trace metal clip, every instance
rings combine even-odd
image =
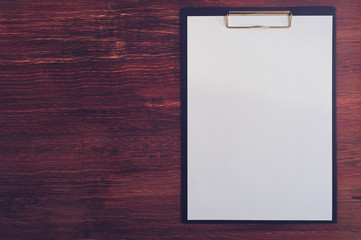
[[[292,16],[293,16],[291,11],[228,11],[226,17],[225,15],[225,19],[226,27],[229,28],[290,28],[292,24]],[[230,26],[229,23],[229,17],[232,16],[287,16],[288,18],[288,25],[282,26],[275,26],[261,25],[241,26]]]

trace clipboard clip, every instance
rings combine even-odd
[[[292,16],[293,16],[291,11],[228,11],[225,17],[225,23],[227,28],[290,28],[292,24]],[[241,23],[237,23],[234,25],[230,23],[230,16],[242,16],[244,21]],[[271,20],[270,25],[264,25],[265,19],[266,16],[268,20]]]

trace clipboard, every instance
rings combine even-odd
[[[275,222],[322,222],[335,223],[337,218],[336,124],[336,9],[332,7],[292,7],[288,8],[189,8],[181,10],[181,87],[182,141],[182,221],[186,223]]]

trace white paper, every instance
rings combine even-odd
[[[292,28],[280,29],[229,29],[225,27],[224,16],[188,16],[188,67],[188,107],[188,167],[188,220],[332,220],[332,16],[293,16]]]

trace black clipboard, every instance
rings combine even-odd
[[[181,9],[181,90],[182,138],[181,142],[182,154],[182,222],[187,223],[208,223],[261,222],[312,222],[333,223],[337,222],[337,184],[336,151],[337,147],[336,128],[336,9],[332,7],[292,7],[288,8],[195,8]],[[232,31],[243,31],[238,44],[244,44],[242,36],[255,34],[263,35],[262,31],[279,31],[266,36],[270,38],[275,35],[285,36],[292,40],[287,34],[295,28],[299,29],[305,25],[311,28],[315,25],[303,20],[308,17],[313,17],[316,25],[323,26],[319,19],[327,19],[327,25],[331,34],[326,37],[329,47],[326,51],[329,61],[322,71],[326,76],[321,76],[326,84],[317,85],[318,78],[313,79],[318,88],[322,89],[322,86],[327,86],[327,95],[321,104],[315,101],[313,105],[318,106],[319,112],[325,111],[328,117],[315,113],[313,120],[320,116],[329,127],[324,131],[314,130],[316,139],[320,138],[319,145],[326,150],[312,149],[316,152],[308,158],[302,151],[290,151],[290,162],[297,158],[297,154],[301,154],[304,158],[299,158],[294,165],[300,164],[300,170],[305,177],[305,181],[311,181],[307,184],[300,186],[306,194],[298,196],[304,201],[298,203],[297,198],[290,202],[291,197],[287,197],[288,201],[276,203],[277,194],[272,195],[271,187],[277,193],[277,181],[272,182],[272,179],[268,179],[273,185],[260,186],[258,181],[255,187],[256,193],[252,191],[252,182],[246,183],[242,182],[244,178],[238,179],[238,175],[246,174],[245,170],[238,173],[232,169],[241,170],[244,162],[252,161],[251,167],[257,166],[257,157],[252,157],[243,158],[242,148],[248,144],[245,139],[240,139],[229,130],[228,135],[232,135],[238,141],[232,146],[238,150],[232,161],[232,155],[225,151],[225,157],[220,157],[223,150],[215,151],[220,146],[226,146],[232,144],[227,142],[227,134],[217,135],[218,124],[207,126],[210,116],[214,119],[221,115],[219,123],[234,117],[233,112],[238,112],[237,108],[224,113],[222,107],[227,106],[228,102],[218,105],[218,101],[233,95],[237,96],[238,83],[226,81],[212,85],[215,81],[212,75],[212,71],[217,71],[218,65],[222,65],[227,71],[232,69],[234,62],[229,62],[230,66],[224,65],[216,60],[212,62],[207,60],[213,56],[204,53],[215,51],[217,54],[217,46],[223,46],[218,43],[213,46],[209,43],[219,36],[208,26],[213,23],[220,32],[228,34]],[[248,20],[244,25],[241,18],[235,21],[229,19],[238,16],[244,17],[255,16],[283,16],[283,20],[267,25],[266,20],[261,18],[251,25]],[[310,162],[311,166],[318,161],[327,162],[326,167],[320,168],[327,180],[309,170],[300,163],[300,159]],[[270,147],[267,151],[267,166],[272,169],[280,163],[271,165],[280,148]],[[320,199],[317,193],[312,197],[313,191],[323,190],[322,186],[326,186],[328,192],[321,196],[328,208],[322,212],[317,206],[323,207],[322,202],[312,204]],[[259,97],[268,94],[277,96],[277,89],[270,93],[266,91],[252,95],[255,86],[247,86],[252,90],[248,97],[255,103]],[[296,101],[300,110],[307,109],[307,104],[303,105],[302,96]],[[280,179],[285,182],[295,180],[286,174],[280,173]],[[277,132],[270,131],[267,135],[269,143],[272,144],[273,136],[277,137]],[[306,138],[292,136],[290,141],[304,143]],[[236,43],[228,41],[234,32],[222,39],[224,45]],[[294,77],[303,84],[299,77],[300,72],[295,71],[294,76],[289,76],[290,80]],[[229,194],[239,199],[227,198],[227,193],[240,190],[237,194]],[[289,56],[289,61],[300,56],[290,51]],[[287,217],[287,206],[291,213],[298,205],[300,209]],[[252,113],[252,108],[248,108],[243,104],[238,111],[248,110]],[[312,120],[306,116],[304,122],[310,122],[309,126],[314,126]],[[230,165],[235,159],[237,164],[233,167],[224,167],[224,165]],[[267,209],[257,211],[265,205],[271,209],[266,215]],[[253,44],[252,38],[246,41],[252,49]],[[242,125],[243,117],[241,113],[239,119],[238,124]],[[207,115],[209,109],[214,108],[214,114]],[[225,180],[219,177],[223,175],[232,175]],[[262,38],[255,38],[257,44],[262,43]],[[321,106],[328,101],[327,111]],[[248,71],[241,67],[238,75],[242,76],[242,71]],[[324,53],[315,51],[316,58]],[[238,78],[242,80],[240,84],[245,84],[247,79]],[[258,194],[267,188],[266,195]],[[242,49],[237,49],[236,53],[242,55]],[[270,111],[274,113],[277,109],[271,107]],[[319,214],[312,214],[310,208],[314,212],[318,210]],[[288,94],[290,98],[285,97],[281,100],[292,98],[292,94]],[[229,61],[223,55],[222,61]],[[219,136],[212,140],[212,134]],[[248,95],[240,90],[240,95]],[[265,163],[265,158],[263,157],[260,163]],[[209,71],[206,75],[202,75],[205,70]],[[280,109],[281,116],[286,112]],[[303,116],[299,114],[295,111],[296,117]],[[312,38],[305,38],[305,41],[310,41]],[[232,85],[228,88],[223,86],[228,84]],[[328,143],[324,143],[321,139],[326,139]],[[300,212],[309,212],[308,216]],[[238,99],[230,97],[233,102]],[[256,196],[254,199],[246,194]],[[306,189],[315,188],[311,192]],[[284,215],[276,213],[284,211]],[[283,48],[279,43],[276,47]],[[273,72],[273,70],[268,69],[268,73]],[[223,76],[218,76],[220,82]],[[223,95],[217,92],[223,90]],[[312,52],[308,53],[312,59]],[[306,80],[310,80],[305,73]],[[296,195],[296,191],[289,189]],[[208,83],[203,80],[210,79]],[[213,17],[218,17],[214,22]],[[299,127],[304,127],[302,122]],[[291,163],[288,168],[293,168]],[[224,172],[219,173],[219,168]],[[227,169],[232,171],[227,174]],[[215,36],[212,40],[209,36]],[[284,44],[292,44],[292,41]],[[200,112],[206,112],[203,116]],[[248,124],[252,124],[248,118]],[[263,151],[261,146],[259,153]],[[213,171],[213,175],[207,173]],[[202,61],[208,62],[203,65]],[[306,62],[300,60],[301,64]],[[204,104],[203,100],[209,102]],[[263,114],[257,116],[268,116]],[[248,56],[253,56],[247,52]],[[227,115],[222,117],[222,113]],[[281,150],[281,155],[285,153]],[[288,191],[279,191],[283,193]]]

